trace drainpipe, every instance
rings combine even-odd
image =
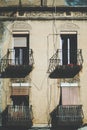
[[[43,0],[41,0],[41,6],[43,6]]]

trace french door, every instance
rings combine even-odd
[[[77,35],[75,34],[61,34],[61,59],[62,65],[72,64],[76,64],[77,62]]]
[[[16,65],[28,65],[29,63],[29,35],[27,34],[15,34],[13,35],[14,41],[14,61]]]

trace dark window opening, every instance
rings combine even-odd
[[[62,57],[62,63],[63,65],[72,64],[77,64],[77,34],[61,34],[61,38],[62,44],[61,42],[62,46],[61,44],[62,50],[62,55],[61,53]]]
[[[28,65],[29,63],[29,35],[27,34],[15,34],[13,35],[14,41],[14,54],[15,64],[18,65]]]
[[[14,107],[15,105],[22,106],[29,106],[29,96],[15,96],[12,98],[13,102]]]

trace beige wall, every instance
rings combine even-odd
[[[64,6],[65,4],[65,0],[60,0],[62,1],[56,0],[47,0],[47,5],[50,6]]]
[[[41,0],[21,0],[21,4],[24,6],[41,6]],[[65,3],[65,0],[60,0],[62,1],[56,0],[43,0],[43,3],[48,3],[47,4],[47,6],[56,6],[54,5],[59,6],[63,5],[64,7]],[[0,7],[5,6],[18,6],[19,4],[19,0],[18,0],[4,1],[0,0]],[[45,1],[46,1],[47,2],[45,2]]]
[[[46,125],[50,119],[49,114],[58,104],[59,102],[60,89],[59,88],[60,80],[58,79],[50,79],[47,72],[49,59],[53,54],[55,51],[55,47],[59,47],[60,38],[59,35],[57,35],[57,37],[53,37],[51,34],[55,33],[55,28],[53,32],[53,30],[54,24],[53,26],[53,21],[31,21],[31,20],[27,22],[29,23],[31,27],[30,34],[30,48],[32,48],[34,53],[34,68],[33,70],[27,78],[30,81],[31,78],[30,98],[30,105],[32,105],[33,113],[33,119],[34,125],[39,124],[41,124]],[[80,79],[80,92],[81,104],[83,105],[84,115],[84,120],[87,121],[87,101],[86,103],[87,95],[87,77],[86,79],[87,71],[87,42],[87,35],[86,37],[87,31],[87,22],[85,21],[66,21],[66,25],[67,25],[68,24],[72,26],[68,28],[65,24],[65,21],[57,20],[55,22],[56,28],[58,33],[65,28],[66,31],[68,29],[68,31],[73,30],[78,32],[78,49],[82,49],[84,61],[83,68],[79,75]],[[10,81],[8,80],[3,80],[3,89],[5,89],[10,92],[10,87],[8,87],[10,83]],[[9,94],[7,94],[8,98],[7,104],[11,103]],[[5,102],[6,100],[4,95],[3,106],[3,110],[5,106]],[[8,48],[8,46],[5,42],[3,45],[3,48]],[[9,45],[11,44],[12,40],[11,38]],[[5,92],[3,90],[3,92],[5,96]],[[9,37],[10,38],[11,34]],[[57,42],[56,40],[57,38]]]

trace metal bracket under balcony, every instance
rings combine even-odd
[[[25,50],[28,52],[28,56],[26,56],[25,54],[24,59],[20,56],[21,57],[16,57],[15,54],[15,50],[11,49],[9,49],[6,55],[1,59],[0,64],[0,78],[24,78],[26,76],[32,71],[33,67],[34,60],[33,57],[33,51],[31,50]]]
[[[69,53],[67,53],[68,51],[67,49],[67,52],[62,52],[62,50],[58,49],[54,55],[50,58],[49,63],[48,71],[50,79],[51,78],[72,78],[80,72],[82,68],[83,59],[82,55],[82,51],[80,49],[78,50],[73,51]]]
[[[63,127],[67,127],[66,126],[73,128],[71,127],[76,127],[77,128],[81,126],[83,122],[84,115],[83,114],[82,105],[58,105],[60,106],[56,106],[58,107],[56,108],[52,111],[50,115],[51,115],[52,121],[53,122],[51,122],[53,127],[61,127],[59,126]]]

